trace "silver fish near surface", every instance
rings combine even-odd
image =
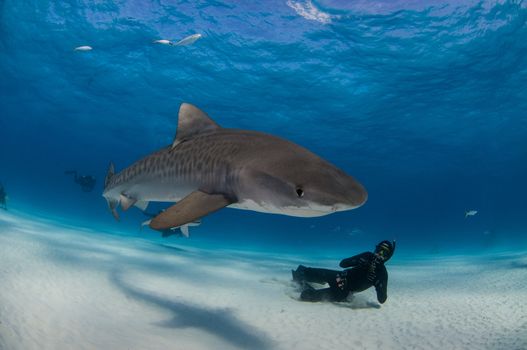
[[[210,213],[225,207],[302,217],[315,217],[358,208],[367,201],[367,192],[360,183],[340,169],[301,146],[276,136],[253,131],[222,128],[195,106],[183,102],[180,108],[176,137],[171,145],[147,156],[117,174],[112,163],[106,177],[103,194],[114,217],[118,219],[117,207],[119,203],[124,211],[134,205],[144,210],[150,201],[177,202],[152,219],[149,224],[152,229],[161,230],[181,226],[197,220]]]
[[[161,39],[159,40],[152,41],[154,42],[152,43],[165,45],[170,45],[174,44],[169,40],[165,39]]]
[[[91,46],[85,45],[86,46],[81,46],[74,48],[74,51],[91,51],[93,48]]]
[[[202,37],[202,35],[200,34],[194,34],[189,36],[188,36],[179,41],[175,43],[171,43],[171,45],[176,46],[185,46],[193,44],[196,41]]]

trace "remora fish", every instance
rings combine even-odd
[[[177,132],[173,144],[141,159],[116,175],[112,163],[109,168],[103,194],[114,217],[118,219],[116,208],[120,203],[124,211],[134,205],[144,210],[150,201],[178,202],[152,219],[149,225],[152,229],[161,230],[184,225],[222,208],[227,207],[270,213],[304,217],[315,217],[356,208],[364,204],[367,199],[367,192],[361,184],[338,168],[302,147],[279,137],[253,131],[222,128],[195,106],[183,102],[180,108]]]
[[[178,227],[172,227],[167,229],[161,230],[162,235],[163,239],[174,235],[179,236],[183,236],[187,238],[190,238],[189,227],[192,227],[201,225],[201,220],[196,220],[198,221],[191,222]],[[151,220],[149,220],[142,223],[142,226],[147,226],[149,225]]]

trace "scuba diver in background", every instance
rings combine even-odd
[[[8,197],[2,184],[0,182],[0,207],[1,207],[5,210],[7,210],[7,203]]]
[[[387,290],[388,274],[384,264],[390,259],[394,252],[396,243],[385,240],[377,244],[374,252],[365,252],[343,260],[340,263],[340,267],[345,268],[353,267],[342,271],[338,271],[326,269],[306,267],[300,264],[297,269],[292,271],[293,280],[303,285],[304,289],[301,293],[300,299],[303,301],[310,301],[312,302],[325,300],[338,302],[346,299],[349,293],[354,293],[363,291],[373,286],[375,287],[378,302],[382,304],[387,300]],[[330,288],[316,289],[305,282],[314,282],[322,284],[328,283]]]
[[[65,174],[70,175],[74,175],[74,179],[75,183],[79,184],[84,192],[91,192],[95,186],[96,180],[93,176],[89,175],[85,175],[79,176],[76,171],[65,171]]]

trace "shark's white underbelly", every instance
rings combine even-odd
[[[178,184],[162,182],[140,182],[119,188],[112,189],[112,196],[118,200],[121,194],[141,202],[177,202],[181,200],[191,193],[199,189],[199,185],[185,184]],[[335,211],[327,207],[319,207],[315,208],[311,206],[306,208],[294,207],[290,206],[284,207],[278,207],[268,203],[251,200],[244,200],[227,206],[230,208],[260,212],[265,213],[286,215],[300,217],[315,217],[327,215]]]
[[[261,204],[251,200],[247,200],[229,205],[229,208],[233,208],[238,209],[247,210],[265,213],[287,215],[291,216],[304,217],[314,217],[323,216],[331,213],[331,210],[313,210],[313,208],[285,207],[277,207],[270,204],[264,203]]]
[[[154,202],[175,202],[179,201],[194,191],[198,189],[198,186],[186,185],[178,185],[159,183],[150,184],[146,183],[138,183],[132,185],[120,192],[124,194],[128,197],[134,198],[139,201]]]

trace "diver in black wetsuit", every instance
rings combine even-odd
[[[0,207],[1,207],[6,210],[7,210],[7,195],[4,188],[2,184],[0,182]]]
[[[91,192],[93,189],[95,185],[96,180],[93,176],[89,175],[85,175],[79,176],[76,171],[65,171],[65,174],[69,175],[73,174],[75,183],[79,184],[84,192]]]
[[[382,241],[376,247],[374,252],[365,252],[343,260],[340,263],[340,267],[345,268],[353,267],[343,271],[339,271],[317,268],[312,268],[299,265],[296,270],[292,270],[293,280],[304,285],[304,289],[300,297],[302,301],[310,301],[312,302],[325,300],[338,302],[346,299],[349,293],[361,292],[373,286],[375,287],[378,302],[382,304],[387,300],[387,290],[388,274],[386,269],[384,263],[390,259],[394,252],[396,243],[388,241]],[[330,288],[319,289],[315,289],[305,282],[314,282],[323,284],[328,283]]]

